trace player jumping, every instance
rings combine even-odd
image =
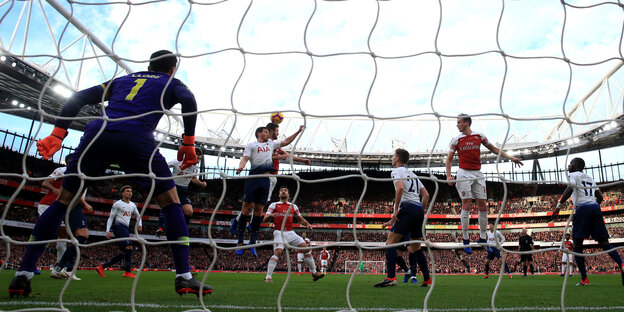
[[[485,179],[481,171],[480,148],[482,144],[493,153],[497,154],[500,152],[501,156],[509,159],[517,165],[523,165],[520,159],[509,155],[492,144],[488,140],[484,134],[478,132],[472,131],[470,127],[472,122],[471,117],[465,114],[460,114],[457,119],[457,124],[460,134],[453,139],[450,144],[449,151],[446,161],[446,174],[449,186],[455,185],[454,178],[451,174],[451,168],[454,155],[456,151],[459,159],[459,168],[457,171],[457,180],[464,179],[472,179],[474,180],[460,181],[456,182],[456,187],[462,201],[461,220],[461,224],[464,248],[464,251],[468,254],[472,254],[472,249],[468,246],[470,242],[468,232],[470,220],[470,210],[472,203],[472,199],[475,199],[479,210],[478,219],[480,234],[478,242],[485,245],[488,220],[487,213],[486,198],[487,200]]]
[[[80,173],[90,177],[102,176],[110,164],[117,163],[125,173],[139,173],[145,175],[137,179],[137,184],[146,189],[150,189],[153,181],[155,198],[165,214],[168,240],[175,243],[170,244],[176,269],[175,289],[178,294],[193,293],[211,294],[212,288],[199,282],[190,275],[188,232],[181,206],[173,181],[166,161],[158,150],[154,135],[154,131],[165,110],[172,108],[176,103],[181,103],[184,123],[183,143],[178,152],[178,159],[184,161],[184,169],[197,161],[194,148],[197,105],[194,96],[180,80],[172,78],[177,66],[177,58],[171,51],[162,50],[151,54],[148,71],[133,73],[75,93],[64,106],[56,123],[51,135],[37,142],[38,153],[45,159],[49,159],[61,148],[62,142],[68,133],[67,128],[83,106],[97,104],[109,100],[104,112],[106,119],[100,118],[93,120],[86,126],[74,158],[68,164],[66,174]],[[64,178],[61,191],[57,200],[53,202],[37,221],[32,232],[31,240],[40,241],[54,239],[66,210],[71,201],[80,191],[81,178],[77,175],[69,175]],[[32,290],[30,284],[37,261],[45,249],[45,244],[28,245],[18,270],[9,286],[9,296],[21,295],[28,296]],[[150,173],[162,179],[152,179],[148,177]]]

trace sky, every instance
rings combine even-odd
[[[441,8],[438,1],[310,1],[262,0],[213,2],[207,1],[171,1],[120,3],[93,1],[62,5],[135,71],[145,70],[150,52],[167,48],[181,55],[177,77],[186,83],[196,96],[200,112],[196,135],[198,139],[233,134],[227,144],[245,144],[253,140],[253,128],[267,123],[270,112],[281,111],[287,118],[281,126],[281,135],[289,135],[303,123],[307,127],[294,149],[336,150],[332,141],[346,142],[346,152],[391,153],[397,143],[412,152],[445,151],[450,141],[457,133],[454,116],[460,113],[476,115],[473,130],[485,133],[493,143],[500,145],[544,142],[559,120],[579,102],[619,62],[624,14],[617,5],[592,1],[569,1],[563,6],[560,1],[441,1]],[[0,38],[3,50],[19,55],[40,66],[74,89],[86,88],[122,74],[109,58],[92,58],[103,53],[87,44],[83,57],[82,40],[70,46],[81,34],[45,2],[43,8],[50,25],[53,41],[38,3],[33,2],[29,31],[25,36],[26,18],[20,19],[22,2],[6,2],[0,9]],[[622,72],[617,71],[608,87],[593,96],[571,118],[572,122],[588,123],[582,126],[566,127],[560,138],[602,125],[606,119],[622,114]],[[12,129],[28,129],[31,123],[0,114],[0,121]],[[176,121],[163,119],[158,128],[178,135],[182,128]],[[54,41],[60,42],[64,64],[41,55],[58,56]],[[542,161],[542,167],[550,167],[553,159]],[[78,135],[70,135],[68,142],[77,142]],[[510,170],[509,164],[500,164],[501,170]],[[39,132],[46,134],[50,129],[44,126]],[[620,151],[613,151],[614,163]],[[586,156],[597,161],[593,152]],[[604,151],[603,160],[612,152]]]

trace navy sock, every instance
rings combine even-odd
[[[124,254],[119,253],[113,258],[104,264],[102,266],[105,268],[109,267],[115,264],[120,261],[124,258]]]
[[[533,266],[531,263],[530,268],[531,275],[532,273],[533,275],[535,271]]]
[[[389,278],[395,278],[396,274],[397,253],[397,252],[396,248],[387,248],[386,251],[386,266],[388,271],[387,276]]]
[[[418,259],[416,253],[410,253],[408,254],[410,270],[412,275],[416,275],[418,264]]]
[[[124,268],[126,272],[130,272],[131,271],[132,259],[132,249],[125,249],[124,252],[124,260],[125,258]]]
[[[67,206],[57,201],[54,201],[37,220],[34,227],[29,241],[39,241],[52,239],[56,237],[62,220],[66,212]],[[28,245],[18,270],[23,271],[33,272],[40,257],[45,249],[46,244],[39,244],[35,245]]]
[[[427,260],[426,256],[423,250],[424,249],[420,249],[415,252],[418,262],[418,264],[423,276],[423,281],[426,281],[430,279],[429,268],[428,270]]]
[[[241,213],[238,225],[238,230],[237,234],[238,242],[239,245],[242,245],[244,241],[244,239],[246,228],[247,223],[250,217],[251,216],[242,215]]]
[[[397,256],[396,262],[399,267],[405,272],[409,271],[406,263],[402,256]]]
[[[489,272],[490,268],[489,264],[486,264],[485,267],[485,275],[489,275]]]
[[[617,250],[613,250],[607,254],[617,263],[619,269],[620,268],[622,267],[622,259]],[[614,248],[615,247],[610,244],[606,244],[603,248],[604,251],[609,250]]]
[[[176,274],[183,274],[189,272],[189,256],[190,252],[189,247],[189,235],[187,226],[184,220],[184,215],[182,211],[182,206],[178,203],[174,203],[163,208],[165,216],[165,223],[167,230],[167,241],[177,241],[180,243],[171,244],[170,247],[172,252],[175,268],[176,266]]]
[[[581,279],[584,280],[588,277],[587,276],[585,264],[585,258],[581,256],[577,256],[575,255],[574,257],[578,268],[581,275]],[[583,249],[581,248],[574,247],[573,250],[574,252],[581,253],[583,252]]]
[[[260,216],[254,216],[251,223],[251,228],[250,239],[249,244],[255,244],[259,233],[260,225],[261,227],[262,217]]]
[[[505,271],[509,274],[511,274],[510,268],[509,267],[505,261],[504,265]]]
[[[69,246],[71,247],[67,248],[61,259],[61,261],[57,265],[62,268],[66,267],[68,271],[72,270],[77,256],[77,246]],[[76,238],[80,244],[84,244],[86,242],[87,238],[82,236],[77,236]]]
[[[525,264],[523,267],[523,275],[526,276],[527,274],[527,267]]]
[[[163,229],[164,231],[165,229],[165,216],[163,211],[162,208],[159,214],[158,221],[158,227]]]

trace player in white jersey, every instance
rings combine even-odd
[[[485,178],[481,172],[480,146],[483,145],[492,152],[510,160],[517,165],[522,165],[521,159],[509,155],[492,144],[488,140],[484,134],[473,131],[470,128],[472,122],[471,117],[465,114],[460,114],[457,119],[457,128],[461,133],[450,142],[449,151],[446,161],[446,174],[449,186],[455,185],[454,178],[451,174],[451,166],[456,151],[459,159],[459,168],[457,171],[457,180],[471,179],[473,180],[461,181],[456,182],[457,186],[457,190],[462,201],[461,220],[463,243],[465,246],[464,251],[468,254],[472,254],[472,249],[468,246],[470,242],[468,232],[470,217],[470,209],[472,205],[472,200],[475,199],[479,211],[478,218],[480,233],[480,237],[477,243],[486,244],[486,239],[487,225],[488,221],[486,199],[487,199]]]
[[[505,238],[499,230],[495,230],[495,224],[491,222],[489,224],[490,231],[487,232],[487,246],[486,248],[487,252],[485,264],[485,274],[483,278],[486,279],[489,277],[490,263],[494,258],[502,259],[501,252],[498,248],[497,241],[502,245],[505,241]],[[513,278],[512,277],[510,270],[506,262],[503,262],[504,267],[506,272],[509,276],[509,278]]]
[[[134,203],[130,200],[132,196],[132,187],[126,185],[121,188],[122,199],[113,204],[106,226],[106,238],[111,240],[111,229],[116,239],[117,238],[129,237],[129,227],[131,218],[134,213],[138,224],[138,231],[142,232],[142,223],[139,211]],[[125,271],[122,277],[137,277],[131,272],[132,252],[132,241],[128,240],[123,240],[118,242],[120,253],[104,264],[95,268],[100,276],[105,277],[104,273],[104,269],[124,259],[125,259],[124,267]]]
[[[384,226],[392,225],[391,229],[386,242],[386,246],[400,242],[404,236],[410,235],[411,239],[418,240],[423,240],[422,226],[424,221],[424,211],[423,206],[429,205],[429,194],[423,184],[418,180],[416,175],[405,167],[406,164],[409,160],[409,152],[403,149],[396,149],[391,163],[395,168],[392,172],[391,176],[395,187],[395,198],[394,211],[390,221],[385,223]],[[423,281],[421,286],[425,287],[431,285],[432,281],[429,275],[429,271],[426,257],[419,243],[411,243],[409,250],[409,258],[410,266],[417,262],[423,275]],[[388,271],[387,276],[384,280],[374,285],[374,287],[384,287],[397,285],[396,274],[397,248],[386,248],[386,266]]]
[[[321,273],[325,274],[327,273],[328,261],[330,257],[330,253],[326,250],[326,247],[323,247],[319,257],[321,265]]]
[[[570,233],[566,233],[564,236],[564,239],[561,246],[563,251],[561,261],[561,272],[560,276],[564,277],[567,271],[570,277],[572,275],[572,267],[573,261],[572,263],[573,258],[571,254],[570,254],[565,251],[573,251],[573,242]]]
[[[622,277],[622,285],[624,285],[624,266],[620,255],[609,242],[609,234],[606,228],[600,206],[603,199],[602,194],[593,179],[582,171],[585,167],[585,163],[583,159],[579,158],[575,158],[570,161],[568,168],[569,174],[569,183],[567,187],[564,191],[553,213],[553,217],[557,216],[563,204],[571,197],[575,208],[573,219],[573,228],[572,233],[573,245],[573,251],[580,254],[583,252],[583,241],[591,236],[603,250],[611,250],[608,254],[616,263]],[[587,277],[584,257],[575,255],[574,257],[581,276],[581,281],[576,286],[588,286],[590,283]]]
[[[298,206],[289,202],[289,192],[287,187],[281,187],[279,193],[280,201],[272,203],[269,207],[262,221],[266,222],[272,217],[275,229],[274,232],[274,253],[268,263],[268,267],[265,282],[272,282],[272,274],[283,252],[285,242],[298,247],[308,247],[303,238],[293,231],[293,215],[303,225],[310,230],[313,229],[312,225],[301,215]],[[306,263],[312,275],[313,281],[323,278],[324,274],[316,271],[316,266],[310,250],[306,250],[304,257]]]
[[[301,276],[303,272],[304,252],[303,250],[298,250],[297,253],[297,261],[298,275]],[[307,238],[307,235],[304,231],[301,236],[308,247],[309,247],[311,243],[310,239]]]
[[[181,168],[183,162],[176,159],[168,162],[169,167],[173,169],[172,176],[174,177],[174,181],[185,219],[187,226],[190,222],[190,219],[193,213],[193,208],[190,200],[188,196],[188,187],[191,182],[205,189],[207,183],[199,180],[197,175],[199,171],[199,167],[197,165],[200,161],[203,154],[202,150],[196,147],[195,152],[197,156],[197,162],[194,164],[184,169]],[[155,234],[158,237],[164,234],[166,229],[164,212],[161,210],[159,214],[158,224],[158,228]]]
[[[282,141],[277,140],[273,141],[269,141],[269,133],[267,127],[260,127],[256,129],[255,134],[257,141],[247,144],[244,150],[239,166],[235,173],[240,174],[244,169],[248,161],[252,164],[248,175],[267,175],[267,176],[259,178],[252,178],[246,179],[245,184],[241,216],[239,220],[237,236],[238,240],[238,246],[242,246],[244,241],[246,225],[250,218],[252,211],[254,216],[251,225],[251,233],[249,243],[251,245],[255,244],[262,219],[263,210],[266,204],[270,183],[268,175],[274,173],[272,161],[272,156],[275,149],[288,145],[304,130],[302,125],[297,132]],[[236,254],[243,255],[244,249],[237,249]],[[255,257],[255,248],[249,249]]]
[[[289,159],[291,155],[279,147],[274,150],[272,156],[272,161],[274,172],[278,174],[280,161]],[[279,134],[279,125],[274,123],[268,123],[266,127],[269,133],[269,137],[268,141],[277,141]],[[277,177],[270,175],[269,180],[270,184],[267,199],[267,205],[271,200],[272,193],[277,183]],[[232,221],[230,228],[231,235],[237,235],[238,223],[242,214],[243,213],[239,213]],[[308,159],[293,156],[294,161],[310,165],[311,161]],[[253,222],[253,214],[249,222]],[[251,235],[257,235],[252,231]]]

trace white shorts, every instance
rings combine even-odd
[[[299,262],[303,262],[304,260],[304,253],[302,253],[298,252],[297,255],[297,261]]]
[[[38,213],[40,217],[50,205],[39,204],[37,208],[38,208]],[[61,226],[65,227],[65,224],[63,220],[61,223]],[[64,216],[63,219],[64,221]]]
[[[321,266],[325,266],[325,268],[328,264],[328,260],[322,259],[321,262]]]
[[[305,244],[305,242],[302,237],[301,237],[294,231],[284,231],[283,233],[285,241],[292,246],[297,246],[303,244]],[[274,233],[274,245],[273,243],[274,250],[279,249],[284,249],[284,242],[282,239],[282,231],[278,230],[275,230]]]
[[[565,253],[563,253],[562,256],[561,262],[567,262],[568,258],[568,255],[570,255],[570,262],[573,262],[573,255]]]
[[[461,199],[487,199],[486,188],[486,183],[483,174],[480,170],[465,170],[460,168],[457,172],[457,180],[464,179],[478,178],[474,180],[462,181],[456,182],[456,187],[458,192]]]
[[[271,196],[274,189],[277,183],[277,178],[273,176],[271,177],[269,177],[270,185],[268,195],[267,202],[270,202],[271,200]]]

